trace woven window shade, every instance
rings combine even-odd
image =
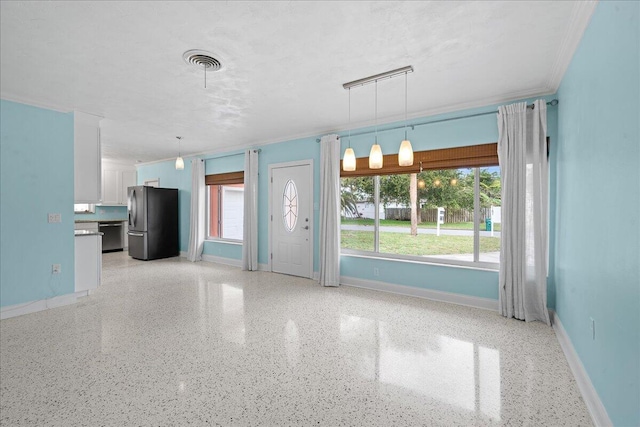
[[[233,172],[217,174],[205,175],[205,185],[221,185],[240,184],[244,184],[244,171],[240,171],[236,172]]]
[[[498,165],[497,142],[488,144],[433,150],[414,152],[414,163],[412,166],[402,167],[398,165],[398,155],[394,154],[384,155],[383,165],[383,169],[369,169],[368,164],[368,157],[356,158],[356,170],[348,172],[342,170],[342,160],[341,163],[341,177],[351,177],[416,173],[420,172],[420,162],[423,170],[432,170],[466,168],[495,166]]]

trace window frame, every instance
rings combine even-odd
[[[235,184],[244,184],[244,171],[233,172],[205,175],[206,195],[206,234],[205,241],[209,241],[232,244],[243,244],[243,239],[235,239],[215,236],[211,236],[211,214],[210,209],[211,203],[211,193],[210,186],[214,185],[218,187],[218,195],[219,201],[222,197],[222,193],[223,187]],[[220,220],[222,217],[222,203],[218,203],[218,234],[221,234],[220,225],[221,224]]]
[[[88,204],[84,203],[82,204],[74,204],[74,214],[95,214],[96,210],[96,204]],[[80,206],[78,205],[85,205],[89,208],[86,210],[76,210],[76,206]]]
[[[415,152],[413,166],[402,168],[397,165],[397,155],[384,155],[384,161],[385,167],[381,170],[372,170],[368,168],[368,157],[356,159],[357,166],[355,172],[346,172],[341,169],[340,178],[368,176],[374,176],[374,246],[373,251],[350,249],[340,247],[341,254],[348,256],[414,262],[423,264],[440,265],[494,271],[500,270],[500,263],[480,261],[480,223],[479,219],[480,209],[480,168],[499,166],[497,151],[497,143]],[[428,255],[422,256],[384,253],[380,251],[380,221],[379,217],[380,201],[380,176],[417,173],[423,170],[461,169],[459,168],[472,169],[474,176],[473,241],[473,261],[446,259]]]

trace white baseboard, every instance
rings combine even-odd
[[[216,256],[212,255],[204,254],[203,253],[202,258],[203,261],[217,263],[232,266],[242,268],[242,260],[240,260],[229,258]]]
[[[560,319],[555,312],[552,312],[553,326],[555,333],[573,374],[591,417],[595,426],[611,426],[613,425],[602,402],[599,397],[591,381],[562,324]]]
[[[77,302],[77,297],[87,296],[87,291],[81,291],[79,292],[54,297],[47,299],[39,300],[3,307],[0,310],[0,319],[6,319],[18,316],[37,312],[72,304]]]
[[[422,298],[472,307],[495,311],[498,311],[498,301],[491,299],[427,289],[376,281],[366,280],[353,277],[341,276],[339,282],[343,285],[368,289]]]

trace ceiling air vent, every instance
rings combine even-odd
[[[194,66],[200,69],[204,69],[207,71],[217,71],[222,69],[222,65],[221,61],[217,59],[209,52],[201,50],[190,50],[183,53],[183,58],[186,63]]]

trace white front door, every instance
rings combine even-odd
[[[312,248],[313,224],[312,215],[313,209],[312,164],[307,163],[281,167],[277,166],[271,168],[271,231],[272,271],[287,274],[312,278]]]

